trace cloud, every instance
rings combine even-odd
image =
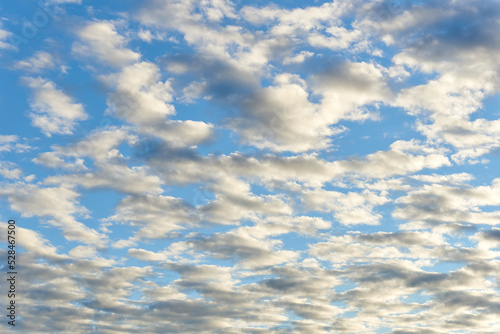
[[[15,64],[15,67],[26,71],[38,73],[46,69],[54,69],[56,65],[56,62],[52,54],[44,51],[37,51],[33,56],[25,60],[19,61]]]
[[[342,224],[350,225],[351,224],[359,224],[378,225],[382,216],[374,211],[373,213],[374,206],[386,203],[388,199],[376,195],[367,191],[362,193],[352,192],[345,194],[333,191],[317,190],[304,192],[303,200],[307,208],[311,210],[315,210],[327,212],[333,212],[334,217]]]
[[[175,108],[169,103],[173,101],[171,83],[158,81],[160,77],[159,68],[154,64],[146,62],[140,62],[123,68],[120,73],[102,77],[101,79],[116,90],[108,98],[109,112],[115,116],[123,119],[132,124],[136,125],[139,132],[157,136],[176,145],[194,145],[206,141],[212,137],[212,125],[199,121],[176,121],[167,119],[167,116],[175,114]]]
[[[425,73],[435,73],[435,77],[422,84],[402,90],[396,101],[396,105],[403,107],[413,114],[426,115],[418,124],[418,129],[430,139],[444,142],[453,146],[457,152],[452,158],[457,162],[462,163],[468,160],[472,161],[498,147],[497,137],[498,129],[498,121],[479,118],[472,120],[471,115],[481,110],[483,99],[499,93],[498,73],[500,68],[496,57],[500,44],[497,36],[492,33],[498,24],[494,14],[500,10],[496,4],[486,5],[482,3],[466,4],[449,1],[449,7],[435,5],[424,7],[416,6],[393,18],[383,28],[392,39],[399,39],[404,45],[404,50],[394,57],[394,62]],[[422,35],[416,31],[408,30],[410,26],[418,26],[426,30],[429,35]],[[453,29],[460,23],[462,29]],[[406,21],[404,27],[399,23]],[[473,11],[470,6],[475,6]]]
[[[215,195],[215,199],[206,204],[199,207],[200,212],[209,220],[215,223],[222,224],[228,224],[235,223],[243,219],[249,219],[263,215],[280,215],[292,213],[292,208],[282,197],[269,195],[265,196],[256,196],[251,193],[250,189],[250,185],[233,177],[222,177],[216,181],[211,190]]]
[[[500,241],[500,229],[493,227],[492,229],[479,232],[471,238],[473,240],[477,242],[479,248],[487,248],[485,249],[498,248]]]
[[[157,66],[151,63],[145,62],[141,62],[123,68],[119,74],[112,74],[102,79],[110,85],[116,85],[117,93],[110,98],[111,104],[116,106],[114,110],[118,117],[126,119],[133,123],[150,123],[164,120],[166,116],[174,113],[173,106],[166,103],[172,102],[172,89],[169,82],[158,82],[159,78],[159,70]]]
[[[294,47],[293,38],[315,31],[324,24],[331,27],[326,30],[338,39],[343,33],[357,36],[338,48],[348,48],[360,33],[345,31],[333,24],[353,8],[345,3],[325,4],[319,7],[310,7],[290,11],[268,7],[261,8],[245,7],[241,10],[243,17],[253,23],[260,24],[263,17],[279,21],[270,31],[269,38],[263,38],[258,33],[251,36],[246,32],[233,26],[222,26],[217,32],[205,21],[205,17],[194,13],[195,9],[214,3],[193,1],[182,3],[152,1],[137,17],[142,23],[166,29],[176,29],[183,34],[186,41],[197,48],[202,62],[209,62],[221,69],[216,72],[186,66],[188,58],[180,62],[172,57],[166,57],[170,61],[166,67],[173,71],[182,73],[197,72],[203,76],[203,82],[192,83],[186,88],[188,92],[193,91],[188,87],[197,88],[195,97],[212,98],[230,108],[235,107],[240,111],[240,117],[226,120],[230,127],[236,131],[243,143],[277,151],[287,151],[298,152],[323,149],[331,145],[331,137],[343,131],[343,126],[331,127],[341,119],[356,120],[377,119],[376,115],[361,109],[361,106],[386,99],[391,92],[385,86],[382,72],[370,64],[346,63],[327,74],[314,77],[315,86],[311,93],[323,95],[324,99],[320,105],[310,102],[311,90],[301,76],[284,73],[277,74],[274,78],[274,86],[258,88],[255,76],[262,73],[273,59],[283,59],[287,62],[292,61],[290,55]],[[322,35],[317,34],[312,45],[318,48]],[[304,51],[296,57],[311,55],[310,51]],[[353,82],[352,87],[344,87],[347,81]],[[336,91],[342,92],[336,96],[331,96]],[[335,43],[331,41],[322,44]],[[358,94],[363,88],[363,94]]]
[[[273,27],[271,33],[284,35],[301,33],[313,31],[319,27],[327,27],[334,26],[342,16],[348,14],[352,8],[352,4],[344,2],[336,3],[325,3],[320,6],[310,6],[303,8],[297,8],[289,10],[275,6],[267,6],[260,8],[251,6],[247,6],[242,9],[242,16],[248,21],[255,24],[267,24],[277,22]]]
[[[11,162],[5,161],[0,161],[0,176],[1,174],[4,178],[11,179],[19,179],[22,174],[23,174],[22,170],[20,170],[16,164]]]
[[[161,181],[157,176],[149,174],[147,166],[128,166],[127,160],[116,147],[125,142],[131,145],[137,144],[137,138],[128,132],[128,128],[107,128],[97,130],[75,144],[66,146],[55,146],[53,152],[46,152],[35,158],[33,162],[50,167],[69,169],[80,173],[56,175],[47,177],[44,182],[48,184],[68,184],[81,185],[87,188],[105,188],[110,187],[118,191],[131,194],[150,193],[161,193]],[[91,170],[82,162],[84,158],[91,158],[95,168]],[[73,162],[67,162],[64,158],[74,158]],[[124,178],[128,182],[121,182]]]
[[[29,257],[38,258],[43,258],[52,261],[56,262],[65,260],[68,257],[57,253],[57,248],[53,245],[39,233],[30,229],[19,227],[16,230],[19,236],[18,241],[20,246],[29,252]],[[2,229],[2,233],[8,230],[6,229]],[[7,239],[6,234],[3,239]]]
[[[87,211],[84,207],[80,206],[77,200],[80,194],[73,189],[67,186],[53,187],[42,187],[20,183],[14,186],[7,186],[0,190],[0,195],[7,196],[12,209],[20,213],[24,217],[31,217],[35,216],[46,219],[46,222],[61,229],[68,240],[73,240],[89,244],[94,244],[101,245],[105,242],[106,237],[93,229],[76,220],[76,216],[86,217]]]
[[[7,42],[8,37],[12,34],[8,31],[1,29],[0,30],[0,50],[5,49],[9,49],[13,47]],[[1,28],[1,24],[0,22],[0,26]]]
[[[391,150],[383,151],[379,151],[368,155],[363,159],[356,158],[339,161],[335,164],[347,173],[352,172],[376,178],[383,178],[395,175],[403,175],[419,171],[426,168],[435,169],[443,166],[447,166],[451,165],[449,159],[443,154],[437,150],[419,155],[415,155],[411,153],[422,153],[417,151],[402,149],[399,146],[397,141],[391,145]]]
[[[45,135],[49,137],[53,134],[72,134],[77,121],[85,120],[89,117],[85,112],[83,106],[78,103],[74,103],[72,99],[60,90],[58,90],[53,82],[40,78],[23,77],[22,82],[33,90],[33,98],[30,105],[33,112],[29,115],[32,120],[32,125],[40,128]]]
[[[98,60],[114,67],[121,67],[135,62],[139,60],[142,55],[126,48],[127,40],[117,32],[114,23],[109,21],[96,21],[88,23],[77,32],[81,42],[74,42],[72,46],[72,50],[74,54],[87,58],[94,58],[97,56]]]
[[[287,57],[283,60],[283,64],[286,65],[300,63],[304,62],[307,58],[311,57],[315,54],[314,53],[307,51],[301,51],[300,53],[292,57]]]
[[[224,234],[215,234],[207,238],[202,238],[192,241],[191,245],[195,248],[201,251],[206,251],[216,258],[228,259],[235,258],[240,260],[239,262],[243,268],[254,269],[278,265],[282,263],[292,261],[298,257],[297,252],[276,249],[281,242],[278,240],[260,240],[247,234],[243,228],[235,231]]]
[[[231,126],[241,137],[244,142],[262,148],[270,148],[276,151],[288,151],[297,152],[327,148],[331,142],[329,137],[341,133],[344,129],[330,127],[331,123],[327,121],[319,111],[317,106],[308,100],[309,94],[306,90],[306,83],[298,75],[281,74],[275,77],[275,86],[265,88],[243,101],[240,106],[244,117],[230,122]]]
[[[455,173],[457,174],[443,175],[432,174],[430,175],[414,175],[410,177],[423,182],[434,184],[438,184],[442,183],[447,184],[461,184],[470,181],[474,179],[474,175],[467,173]]]
[[[496,171],[499,123],[496,107],[499,95],[498,4],[486,1],[400,2],[382,0],[305,3],[236,2],[227,0],[161,0],[80,7],[80,0],[48,1],[54,4],[68,3],[42,32],[39,14],[50,9],[40,6],[20,28],[23,37],[30,22],[40,30],[1,70],[6,90],[0,102],[15,111],[30,105],[29,119],[6,113],[7,133],[0,135],[0,197],[3,202],[1,238],[6,241],[6,220],[16,216],[16,241],[20,256],[19,296],[23,309],[19,330],[26,333],[330,333],[446,333],[457,332],[494,333],[498,325],[499,228],[500,182]],[[20,81],[31,90],[31,100],[11,81],[17,69],[32,74]],[[10,33],[0,29],[0,49],[11,48]],[[54,70],[63,61],[72,68],[63,75]],[[0,246],[0,257],[7,258],[8,248]],[[3,18],[4,24],[15,24],[14,16]],[[78,101],[66,94],[77,91]],[[46,136],[36,136],[39,127]]]
[[[29,151],[35,149],[26,143],[27,142],[26,138],[20,139],[19,136],[15,135],[0,135],[0,152],[12,152],[21,153]]]
[[[162,175],[166,182],[181,185],[218,180],[224,177],[235,175],[256,180],[264,184],[277,187],[290,186],[295,182],[295,189],[299,189],[303,186],[316,188],[328,183],[348,178],[358,178],[364,181],[371,178],[376,179],[382,179],[397,175],[405,175],[418,172],[427,169],[433,169],[450,165],[449,159],[438,149],[411,142],[406,146],[405,142],[395,142],[389,150],[376,152],[363,157],[349,157],[345,159],[332,161],[319,158],[314,154],[305,155],[280,156],[272,154],[257,156],[235,152],[228,155],[217,155],[202,156],[191,150],[174,149],[167,146],[156,146],[147,157],[149,166]]]
[[[393,214],[395,218],[411,221],[421,221],[430,224],[453,223],[484,224],[495,225],[500,212],[496,211],[481,211],[479,208],[483,206],[492,206],[500,204],[496,194],[500,183],[498,179],[495,179],[491,186],[481,186],[473,188],[466,185],[460,186],[448,186],[435,184],[422,186],[422,188],[411,191],[408,195],[400,198],[397,201],[401,206],[395,210]]]
[[[117,205],[115,214],[106,219],[107,221],[125,223],[135,226],[142,227],[136,233],[133,239],[135,241],[142,238],[157,239],[162,239],[168,236],[170,232],[181,230],[197,224],[199,219],[193,209],[181,199],[168,196],[159,196],[147,195],[145,196],[129,196],[120,201]]]

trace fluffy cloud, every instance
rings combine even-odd
[[[420,189],[415,190],[411,192],[405,197],[399,198],[397,202],[402,206],[394,211],[394,215],[396,218],[419,222],[420,221],[431,224],[452,223],[487,224],[495,225],[498,219],[500,212],[496,211],[482,211],[479,207],[486,206],[496,206],[500,204],[497,194],[500,183],[500,179],[494,179],[492,186],[483,186],[472,188],[466,185],[462,186],[426,185]]]
[[[46,152],[35,158],[34,162],[46,166],[73,170],[81,173],[54,175],[45,179],[46,184],[72,184],[81,185],[87,188],[102,188],[111,187],[121,192],[134,194],[141,193],[161,193],[161,180],[156,176],[148,173],[148,168],[144,166],[128,166],[126,158],[117,150],[118,146],[125,142],[131,145],[136,144],[136,138],[125,129],[110,128],[93,132],[86,138],[73,145],[60,147],[56,146],[54,151]],[[83,162],[84,158],[91,158],[96,169],[89,171]],[[74,158],[73,162],[66,162],[64,158]],[[128,182],[121,182],[124,178]]]
[[[330,212],[334,212],[334,217],[342,224],[350,225],[351,224],[362,224],[377,225],[382,217],[381,215],[373,211],[374,206],[386,203],[389,200],[366,191],[362,193],[352,192],[345,194],[336,191],[314,190],[304,192],[303,200],[306,206],[312,210]]]
[[[107,219],[108,221],[121,222],[127,222],[132,226],[143,226],[129,242],[133,242],[143,238],[165,238],[170,233],[193,225],[198,222],[198,218],[191,207],[181,199],[167,196],[159,196],[147,195],[145,196],[128,196],[119,202],[116,209],[117,213]]]
[[[76,199],[81,195],[73,189],[64,186],[58,187],[40,187],[33,185],[25,185],[20,183],[14,186],[8,186],[0,190],[0,195],[7,196],[12,209],[22,214],[22,216],[29,217],[36,216],[47,220],[46,222],[63,230],[65,237],[70,240],[74,240],[88,244],[95,244],[102,245],[106,237],[93,229],[76,220],[76,216],[86,217],[87,211],[84,207],[80,206]]]
[[[126,49],[127,40],[117,32],[113,22],[103,21],[98,21],[94,22],[90,22],[77,32],[81,42],[73,43],[72,50],[76,55],[91,58],[96,57],[101,61],[109,65],[120,67],[138,61],[141,55],[127,48]]]
[[[207,252],[216,258],[229,259],[239,259],[240,265],[244,268],[257,269],[257,268],[273,266],[292,261],[299,255],[292,251],[282,250],[276,249],[281,242],[278,240],[265,240],[259,239],[247,234],[244,228],[235,231],[224,234],[216,234],[206,238],[202,238],[192,241],[192,245],[196,249]]]
[[[1,174],[4,178],[11,179],[17,179],[22,175],[22,171],[19,169],[17,165],[11,162],[0,161],[0,176]]]
[[[391,93],[385,82],[383,72],[372,64],[347,62],[328,69],[312,78],[315,83],[314,92],[322,96],[321,107],[322,113],[327,121],[334,123],[341,119],[356,120],[376,119],[378,117],[360,108],[367,104],[372,104],[378,101],[384,101],[390,98]]]
[[[85,120],[89,117],[85,112],[83,106],[78,103],[74,103],[72,99],[60,90],[56,88],[56,85],[52,82],[39,77],[37,78],[23,77],[22,82],[33,90],[33,98],[30,105],[33,112],[30,115],[33,126],[39,127],[45,135],[50,137],[53,134],[72,134],[77,121]]]
[[[328,147],[331,142],[329,137],[342,132],[341,128],[330,128],[331,123],[319,112],[318,107],[309,101],[304,80],[297,76],[286,74],[281,74],[275,78],[276,86],[265,88],[241,103],[243,117],[232,122],[232,126],[242,138],[246,142],[262,148],[269,148],[279,151],[305,151],[313,149],[320,149]]]
[[[14,112],[1,114],[9,132],[0,135],[0,199],[4,201],[0,237],[7,240],[6,220],[16,216],[16,241],[20,256],[19,297],[23,302],[19,331],[29,333],[326,333],[450,333],[455,332],[494,333],[498,322],[500,183],[497,171],[500,125],[496,108],[499,95],[498,4],[485,1],[401,2],[372,0],[340,1],[302,4],[236,2],[228,0],[162,0],[81,7],[79,0],[50,1],[51,5],[69,4],[52,12],[50,25],[41,30],[39,16],[49,8],[41,6],[19,27],[29,43],[19,44],[18,53],[3,53],[8,65],[0,69],[3,86],[0,102]],[[31,98],[12,81],[18,71],[43,74],[43,78],[25,77],[20,81],[31,90]],[[10,48],[8,31],[0,30],[0,49]],[[4,25],[15,25],[19,17],[5,14]],[[25,36],[29,25],[37,26],[36,38]],[[26,109],[26,100],[32,110],[26,117],[14,111]],[[68,67],[61,73],[53,70],[64,62]],[[8,248],[0,246],[0,257],[6,258]],[[39,139],[38,128],[46,135]]]
[[[423,84],[404,89],[398,97],[396,104],[403,107],[412,113],[426,115],[418,125],[419,130],[429,138],[453,145],[457,151],[453,157],[456,162],[462,162],[479,157],[498,147],[498,121],[479,118],[473,120],[471,115],[481,109],[483,100],[487,97],[499,93],[498,73],[500,69],[496,55],[500,46],[498,36],[492,33],[498,24],[493,13],[497,13],[499,9],[496,5],[490,6],[477,2],[466,4],[451,1],[449,7],[426,7],[416,6],[395,17],[382,28],[391,39],[402,38],[406,48],[394,57],[395,63],[404,65],[413,69],[436,74],[434,78]],[[433,35],[424,36],[417,32],[412,32],[409,27],[418,25]],[[452,29],[458,22],[462,22],[465,16],[468,22],[459,30]],[[404,27],[399,23],[406,19]]]
[[[212,126],[203,122],[189,121],[178,121],[168,120],[167,116],[175,114],[175,108],[169,103],[173,101],[171,83],[158,81],[160,76],[159,68],[152,63],[140,62],[123,68],[120,73],[107,76],[101,79],[111,86],[115,86],[115,92],[110,95],[108,102],[110,113],[137,126],[139,132],[153,135],[161,138],[175,145],[193,145],[208,140],[212,135]]]

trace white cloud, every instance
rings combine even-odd
[[[327,34],[326,36],[320,33],[315,33],[311,34],[308,38],[309,43],[314,47],[319,48],[328,48],[334,50],[348,49],[353,43],[361,39],[362,35],[362,32],[358,30],[348,30],[343,27],[331,27],[326,29]]]
[[[13,179],[18,179],[22,176],[23,172],[18,167],[15,163],[4,161],[0,161],[0,176],[1,174],[4,178]]]
[[[67,240],[74,240],[89,244],[93,244],[102,245],[106,239],[105,236],[77,221],[76,216],[86,217],[87,211],[84,207],[80,206],[77,200],[80,194],[73,189],[65,186],[57,187],[42,187],[20,183],[6,187],[0,190],[0,195],[7,196],[12,209],[20,213],[24,217],[30,217],[35,216],[46,219],[47,223],[62,229]]]
[[[483,224],[495,225],[500,215],[500,211],[482,211],[479,207],[488,206],[498,206],[500,202],[497,194],[500,183],[500,179],[495,179],[491,186],[480,186],[474,188],[466,185],[458,186],[451,186],[435,184],[429,185],[424,185],[422,188],[411,191],[408,195],[400,198],[396,201],[402,205],[393,212],[395,218],[413,221],[421,221],[430,224],[452,224],[456,223]]]
[[[199,219],[193,209],[181,199],[168,196],[159,196],[147,195],[145,196],[129,196],[120,201],[117,205],[115,214],[106,219],[107,221],[125,223],[135,226],[141,227],[135,234],[133,241],[136,241],[142,238],[157,239],[162,239],[168,236],[171,232],[180,230],[197,225]]]
[[[402,90],[395,102],[397,106],[405,108],[408,112],[419,116],[418,129],[431,140],[452,145],[457,152],[451,157],[458,163],[475,162],[477,158],[490,152],[499,146],[498,137],[498,121],[471,116],[482,108],[484,99],[499,93],[500,83],[498,79],[500,64],[496,56],[500,48],[498,37],[493,32],[499,24],[492,12],[497,11],[496,6],[489,6],[477,1],[469,4],[451,1],[447,7],[439,6],[422,7],[416,6],[395,17],[384,25],[383,29],[395,39],[399,39],[404,47],[403,51],[396,55],[393,59],[396,64],[405,66],[414,71],[421,71],[435,76],[426,82]],[[421,35],[416,31],[411,30],[412,25],[428,30],[430,38]],[[466,16],[469,23],[463,26],[462,31],[455,31],[451,28],[463,20]],[[441,30],[444,34],[434,33]]]
[[[0,50],[5,49],[9,49],[13,47],[6,41],[11,34],[11,33],[5,30],[1,29],[0,30]],[[1,28],[1,24],[0,22],[0,26]]]
[[[21,139],[16,135],[0,135],[0,152],[12,152],[21,153],[29,151],[35,149],[25,142],[28,142],[27,138],[23,138]]]
[[[245,229],[239,229],[225,234],[215,234],[207,238],[203,238],[191,241],[190,245],[197,249],[208,252],[216,258],[229,259],[233,258],[241,260],[239,262],[243,268],[255,269],[265,267],[273,266],[292,261],[298,258],[298,254],[293,251],[283,250],[277,249],[281,243],[279,240],[267,239],[259,239],[247,234]]]
[[[161,180],[155,175],[150,174],[147,166],[128,166],[127,160],[116,147],[125,142],[131,145],[137,144],[137,138],[129,133],[127,128],[109,128],[91,133],[85,138],[73,145],[54,147],[54,152],[46,152],[35,158],[34,162],[45,165],[49,167],[66,168],[80,173],[56,175],[48,177],[43,181],[47,184],[72,184],[81,185],[87,188],[105,188],[110,187],[118,191],[131,194],[152,193],[161,193]],[[91,170],[83,163],[83,158],[92,158],[95,169]],[[63,158],[74,158],[73,162],[67,162]]]
[[[429,175],[415,175],[411,176],[411,178],[424,182],[438,184],[436,183],[453,184],[461,184],[473,180],[474,176],[468,173],[456,173],[458,174],[442,175],[433,174]]]
[[[135,62],[139,60],[141,55],[125,47],[127,43],[126,38],[119,34],[116,30],[114,23],[109,21],[97,21],[95,22],[90,22],[77,32],[81,42],[74,42],[72,48],[73,52],[77,55],[89,58],[97,58],[101,61],[113,67],[121,67]]]
[[[211,189],[215,195],[215,199],[206,204],[199,207],[200,211],[206,215],[206,219],[215,223],[222,224],[234,224],[241,220],[255,218],[262,215],[288,215],[292,213],[292,207],[280,196],[274,196],[270,195],[262,196],[256,196],[251,193],[250,189],[250,185],[241,180],[232,177],[224,176],[216,180]]]
[[[35,72],[37,73],[43,70],[48,69],[54,69],[56,65],[56,62],[52,54],[44,51],[37,51],[33,56],[25,60],[19,61],[15,64],[16,68],[24,70],[31,72]]]
[[[319,27],[322,27],[325,23],[332,24],[338,23],[341,17],[352,9],[352,4],[344,2],[336,2],[334,3],[326,3],[320,6],[311,6],[304,8],[299,8],[288,10],[273,6],[267,6],[262,8],[247,6],[242,9],[242,14],[244,18],[250,22],[257,24],[265,24],[274,20],[280,21],[273,29],[275,33],[287,34],[296,30],[301,30],[307,32]]]
[[[118,117],[123,118],[135,124],[150,123],[164,121],[166,116],[175,113],[173,106],[167,103],[172,102],[172,90],[170,82],[159,82],[160,76],[159,69],[156,65],[146,62],[141,62],[123,68],[120,73],[102,77],[102,79],[112,87],[116,85],[116,93],[110,97],[110,103]]]
[[[330,126],[335,122],[330,122],[318,111],[318,106],[310,102],[305,82],[298,75],[282,74],[275,77],[275,86],[265,88],[241,103],[243,117],[232,121],[231,125],[241,137],[243,141],[261,148],[270,148],[277,151],[286,151],[299,152],[314,149],[322,149],[328,147],[331,142],[330,137],[341,132],[343,128],[334,128]]]
[[[366,191],[362,193],[350,192],[346,194],[334,191],[317,190],[307,191],[303,194],[303,200],[306,206],[312,210],[316,210],[328,212],[332,212],[335,218],[342,224],[348,225],[357,224],[378,225],[382,216],[381,214],[374,212],[374,207],[388,202],[388,199]]]
[[[104,6],[64,6],[70,21],[54,17],[42,51],[23,49],[22,58],[11,61],[12,68],[52,75],[50,79],[24,78],[24,83],[33,89],[33,122],[47,134],[74,133],[74,137],[36,138],[21,124],[7,124],[12,134],[0,135],[0,196],[6,201],[0,238],[6,240],[5,221],[8,215],[20,215],[18,228],[22,267],[23,331],[65,333],[301,333],[445,333],[456,332],[493,333],[498,326],[499,229],[500,182],[496,175],[499,123],[496,106],[499,90],[498,4],[489,1],[395,2],[386,0],[291,4],[244,4],[223,0],[149,0],[143,3],[106,6],[106,21],[96,19],[104,15]],[[63,80],[70,82],[67,92],[76,90],[86,109],[55,86]],[[71,50],[59,43],[69,37],[62,32],[74,23],[77,27]],[[53,70],[67,57],[72,51],[71,68],[63,77]],[[8,107],[18,96],[0,96]],[[0,29],[0,48],[10,37]],[[79,133],[76,122],[91,116]],[[115,119],[105,118],[94,128],[104,112]],[[0,257],[7,258],[7,248],[2,248]],[[81,3],[75,0],[49,2]]]
[[[160,77],[160,70],[156,65],[146,62],[140,62],[123,68],[119,73],[101,77],[104,82],[116,90],[109,96],[108,103],[110,107],[108,111],[114,115],[125,120],[130,123],[136,125],[139,132],[159,137],[175,145],[194,145],[210,139],[212,135],[212,125],[199,121],[171,121],[166,117],[174,114],[175,110],[171,102],[173,101],[171,84],[169,81],[163,82],[159,81]]]
[[[346,62],[323,72],[313,78],[315,83],[314,92],[322,96],[321,107],[322,113],[328,122],[336,123],[341,119],[361,120],[372,119],[377,119],[377,115],[359,109],[362,105],[372,104],[378,101],[386,101],[391,97],[391,93],[385,82],[383,72],[378,68],[372,64],[362,62],[358,63]]]
[[[287,57],[283,60],[283,64],[287,65],[290,64],[296,64],[304,62],[306,59],[311,57],[315,54],[313,52],[305,51],[301,51],[300,53],[292,57]]]
[[[0,135],[0,152],[4,151],[8,151],[12,150],[13,146],[12,143],[17,142],[19,139],[20,138],[16,135]]]
[[[51,81],[40,78],[23,77],[22,82],[33,90],[33,98],[30,105],[33,112],[30,115],[33,126],[39,127],[45,135],[49,137],[53,134],[72,134],[77,121],[84,120],[88,118],[82,105],[78,103],[74,103],[72,99],[60,90],[56,88],[56,85]]]

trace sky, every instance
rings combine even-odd
[[[201,0],[39,0],[19,0],[0,3],[0,199],[1,333],[230,333],[397,333],[498,333],[500,329],[500,227],[500,2],[495,0],[390,1],[380,0],[293,1]],[[16,220],[16,327],[7,324],[7,220]]]

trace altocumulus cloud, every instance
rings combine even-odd
[[[7,3],[0,5],[1,106],[0,161],[0,258],[7,260],[7,219],[16,218],[17,282],[17,316],[15,329],[2,317],[1,332],[48,333],[499,333],[500,227],[500,121],[498,111],[500,96],[500,4],[496,1],[428,1],[352,0],[297,2],[282,1],[176,0],[89,4],[78,0],[49,0],[35,4]],[[39,20],[44,9],[50,8],[50,20],[41,24]]]

